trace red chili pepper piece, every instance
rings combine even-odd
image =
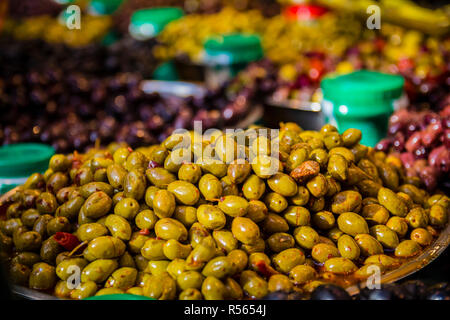
[[[148,168],[152,168],[161,167],[161,165],[154,161],[149,161]]]
[[[80,244],[80,242],[78,238],[74,235],[69,233],[63,232],[58,232],[53,236],[55,240],[55,241],[59,243],[62,247],[69,251],[71,251]]]
[[[149,235],[150,233],[149,229],[142,229],[138,232],[142,235]]]
[[[255,264],[258,269],[259,273],[260,273],[266,277],[269,278],[273,275],[276,274],[278,274],[278,272],[266,264],[266,262],[262,260],[258,261]]]

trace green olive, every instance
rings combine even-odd
[[[267,217],[267,213],[268,211],[267,207],[262,201],[256,200],[250,200],[248,203],[248,207],[246,217],[250,219],[256,223],[258,223],[262,221]]]
[[[401,258],[406,258],[411,257],[417,255],[420,251],[421,250],[420,246],[417,241],[411,240],[403,240],[403,241],[399,243],[395,250],[395,256]]]
[[[175,299],[176,295],[176,281],[167,273],[163,273],[158,275],[153,275],[146,280],[143,289],[143,294],[148,297],[160,300],[171,300]]]
[[[368,234],[359,234],[355,236],[355,240],[357,243],[360,249],[360,253],[361,255],[366,257],[378,254],[382,254],[383,252],[383,248],[379,241],[377,240],[372,236]]]
[[[427,213],[426,213],[424,209],[417,207],[418,208],[414,208],[406,215],[405,219],[411,228],[418,228],[422,227],[423,228],[427,226],[429,222],[429,218]]]
[[[242,250],[238,249],[237,249],[230,251],[227,256],[231,262],[232,268],[231,274],[236,274],[244,270],[247,266],[248,261],[248,257],[247,253]]]
[[[219,256],[221,257],[216,257],[207,262],[201,273],[206,277],[212,276],[217,278],[220,279],[226,277],[227,275],[231,275],[233,268],[231,263],[227,256]]]
[[[125,241],[130,240],[132,231],[131,226],[127,220],[121,216],[115,214],[111,214],[106,217],[105,225],[108,229],[110,231],[111,235]]]
[[[273,264],[277,271],[284,273],[289,273],[292,269],[298,265],[304,264],[305,260],[305,255],[300,249],[296,248],[289,248],[282,251],[275,255],[272,259]]]
[[[361,208],[362,198],[361,194],[357,192],[351,190],[347,190],[337,194],[333,197],[332,206],[332,211],[336,214],[340,214],[346,212],[359,212],[360,208]]]
[[[155,213],[151,210],[149,209],[148,209],[140,211],[136,216],[135,219],[135,224],[139,229],[143,230],[145,229],[150,230],[154,229],[155,224],[158,220],[158,218]]]
[[[352,212],[345,212],[341,213],[337,219],[337,224],[340,230],[349,235],[354,236],[358,234],[362,234],[369,233],[369,229],[367,223],[364,218],[357,214]]]
[[[216,278],[212,276],[208,276],[210,277],[206,277],[202,284],[201,288],[201,292],[205,300],[222,300],[226,298],[227,290],[227,289],[223,282]]]
[[[236,160],[235,160],[229,164],[227,171],[227,175],[230,179],[232,183],[239,184],[245,181],[246,179],[249,175],[251,171],[251,166],[248,161],[240,159]]]
[[[185,245],[174,239],[171,239],[164,243],[163,248],[163,252],[164,256],[171,260],[180,259],[186,259],[192,250],[192,247],[189,245]]]
[[[200,193],[196,186],[189,182],[183,181],[174,181],[167,186],[167,190],[173,194],[178,202],[185,205],[192,205],[196,204],[200,197]]]
[[[98,237],[107,235],[108,231],[106,227],[98,223],[88,223],[86,224],[80,225],[76,233],[76,234],[80,241],[84,242],[85,241],[90,241]]]
[[[199,188],[200,191],[206,200],[208,200],[212,201],[215,199],[219,199],[222,194],[223,188],[221,183],[218,178],[211,174],[204,174],[200,179],[198,184]]]
[[[270,236],[266,241],[270,249],[274,252],[280,252],[286,249],[294,247],[295,243],[295,240],[291,234],[280,232],[279,233],[275,233]]]
[[[73,258],[69,259],[66,259],[59,263],[56,267],[56,273],[59,278],[63,280],[67,280],[75,271],[77,267],[79,271],[80,271],[84,269],[84,268],[88,263],[87,259],[81,258]]]
[[[194,289],[201,289],[202,283],[204,278],[201,273],[200,273],[196,271],[186,271],[177,276],[176,281],[179,289],[181,290]]]
[[[361,215],[368,221],[375,224],[385,224],[388,222],[389,218],[389,212],[382,206],[378,204],[370,204],[366,205],[362,208]]]
[[[340,255],[345,258],[352,260],[356,260],[359,258],[360,254],[360,248],[357,242],[350,236],[345,234],[341,236],[340,236],[337,244]]]
[[[290,198],[289,197],[289,201],[293,204],[297,206],[303,206],[307,204],[309,200],[310,196],[310,194],[307,188],[302,186],[298,186],[297,194]]]
[[[388,269],[391,269],[399,265],[399,261],[396,259],[390,256],[383,254],[377,254],[369,257],[364,261],[364,264],[379,264]]]
[[[196,221],[197,223],[197,210],[195,207],[189,206],[184,206],[178,205],[176,207],[173,215],[175,219],[181,222],[188,228],[192,226]]]
[[[204,204],[199,206],[197,210],[197,219],[202,225],[211,230],[216,230],[220,229],[224,227],[226,223],[226,219],[225,215],[221,209],[215,206],[211,205]]]
[[[56,197],[51,193],[47,192],[42,192],[36,200],[36,209],[42,214],[51,214],[55,212],[58,206]]]
[[[347,180],[348,172],[348,163],[346,159],[341,155],[339,154],[334,154],[329,157],[329,159],[327,169],[329,174],[335,179],[339,181],[343,181]]]
[[[93,281],[86,281],[88,282],[80,283],[79,287],[78,287],[70,292],[70,298],[73,299],[81,300],[95,295],[98,289],[97,284]],[[64,285],[66,285],[66,282],[64,282]]]
[[[179,300],[202,300],[203,298],[202,294],[201,293],[198,289],[190,288],[187,289],[182,291],[179,296]]]
[[[245,244],[251,244],[256,242],[256,240],[260,238],[260,230],[257,224],[254,223],[251,219],[243,217],[237,217],[232,220],[231,230],[235,238],[241,242]]]
[[[125,289],[125,290],[133,286],[135,283],[137,276],[137,270],[134,268],[127,267],[123,267],[114,271],[111,275],[107,280],[105,284],[106,289],[110,287],[114,288]]]
[[[138,202],[133,198],[131,198],[125,197],[119,201],[115,206],[114,208],[114,212],[115,214],[124,218],[128,220],[133,220],[136,216],[139,211],[140,206]]]
[[[246,215],[248,209],[249,203],[242,197],[232,195],[228,195],[220,198],[218,204],[218,208],[219,208],[225,213],[232,217],[240,217]]]
[[[345,147],[351,147],[358,143],[361,139],[362,138],[362,134],[360,130],[359,129],[355,129],[351,128],[343,132],[342,137],[343,143]]]
[[[289,277],[293,283],[297,285],[301,285],[313,280],[317,278],[317,273],[314,268],[311,267],[311,266],[299,264],[290,270],[289,275]]]
[[[269,193],[265,196],[264,201],[266,205],[269,210],[278,213],[280,213],[286,209],[288,205],[286,198],[282,196],[282,195],[275,192],[270,192],[272,193]]]
[[[339,257],[340,255],[339,251],[336,247],[335,245],[332,245],[324,243],[319,243],[315,245],[314,245],[312,249],[311,250],[311,254],[314,260],[320,263],[323,263],[332,258]]]
[[[119,257],[125,252],[125,245],[123,241],[117,238],[109,236],[102,236],[94,239],[90,241],[87,247],[83,253],[85,260],[92,261],[98,259],[111,259]]]
[[[29,284],[29,280],[31,272],[31,270],[29,266],[23,264],[17,263],[11,263],[8,270],[8,276],[12,283],[19,285],[26,286]]]
[[[306,186],[311,195],[318,198],[323,196],[327,194],[328,190],[328,182],[325,176],[319,173],[319,174],[314,177],[307,182]]]
[[[408,230],[408,225],[405,219],[397,216],[393,216],[386,222],[386,226],[392,230],[397,233],[398,237],[401,238],[405,236]]]
[[[426,246],[430,245],[433,240],[433,237],[429,231],[423,228],[417,228],[412,231],[411,230],[410,238],[418,243],[422,246]]]
[[[238,243],[237,239],[233,236],[232,232],[227,230],[214,230],[212,234],[218,248],[223,250],[224,252],[229,253],[234,250],[237,249]]]
[[[396,216],[404,217],[407,215],[407,211],[408,211],[407,207],[403,200],[396,195],[393,191],[387,188],[381,188],[378,193],[378,199],[379,203],[385,207],[390,213]]]
[[[202,175],[201,167],[199,165],[191,163],[186,163],[181,165],[180,169],[178,171],[178,176],[179,180],[190,182],[190,183],[195,184],[198,182]]]
[[[241,273],[240,280],[240,284],[245,293],[249,296],[253,298],[260,299],[264,297],[268,292],[268,285],[266,281],[255,272],[250,270],[246,270]]]
[[[447,209],[443,206],[439,204],[433,204],[430,209],[429,216],[431,225],[439,227],[442,227],[447,223],[448,219],[448,214]]]
[[[84,210],[86,217],[96,219],[101,217],[107,214],[111,208],[112,204],[112,200],[106,193],[102,191],[98,191],[93,193],[88,197],[83,205]]]
[[[174,219],[168,218],[164,218],[157,221],[155,225],[155,232],[158,237],[165,240],[174,239],[180,241],[185,241],[187,238],[187,231],[184,225],[180,222]]]
[[[143,198],[146,190],[146,180],[144,174],[137,170],[129,171],[124,180],[124,196],[128,198],[133,198],[139,201],[139,200]]]
[[[324,267],[326,271],[337,274],[349,274],[354,272],[358,269],[356,265],[349,259],[341,257],[336,257],[326,260],[324,266]]]
[[[296,195],[298,190],[296,182],[289,175],[279,172],[278,172],[267,180],[268,185],[271,190],[283,196],[288,197]]]
[[[303,248],[308,249],[312,249],[318,242],[319,244],[319,234],[312,228],[308,226],[301,226],[294,229],[294,237],[298,245],[299,245]]]
[[[55,267],[49,265],[49,264],[42,262],[33,265],[33,267],[29,277],[29,281],[28,285],[31,289],[42,290],[49,290],[53,288],[56,283],[57,279],[55,269]]]
[[[334,216],[331,212],[327,211],[321,211],[314,214],[313,213],[312,219],[313,225],[322,230],[328,230],[334,227],[336,222],[336,220]]]
[[[85,184],[79,189],[81,196],[85,198],[86,200],[90,196],[95,192],[101,191],[105,193],[110,197],[112,197],[114,192],[114,188],[110,185],[106,183],[102,182],[91,182],[86,184]]]
[[[392,230],[386,226],[384,225],[376,225],[370,228],[370,234],[378,240],[383,246],[384,247],[390,249],[395,249],[399,243],[399,240],[397,234]]]

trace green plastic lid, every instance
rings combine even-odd
[[[155,300],[155,299],[143,296],[138,295],[126,294],[112,294],[108,295],[94,296],[83,299],[85,300]]]
[[[324,78],[321,83],[323,94],[323,108],[325,115],[331,123],[336,125],[341,133],[350,128],[355,128],[360,129],[363,133],[361,143],[369,146],[373,146],[386,135],[389,116],[394,112],[394,101],[402,95],[404,83],[403,77],[396,75],[392,75],[371,71],[363,70],[335,77]]]
[[[130,20],[129,31],[131,35],[135,38],[139,40],[145,40],[154,37],[160,33],[168,23],[177,19],[178,19],[184,15],[183,10],[177,7],[156,7],[154,8],[142,9],[135,11],[132,15]]]
[[[263,58],[263,51],[260,38],[256,35],[250,34],[232,33],[234,34],[221,35],[215,36],[208,39],[204,42],[205,63],[216,65],[225,65],[241,63],[248,63]]]
[[[52,0],[55,2],[62,5],[73,3],[75,0]]]
[[[167,61],[157,66],[152,75],[152,79],[158,80],[171,81],[175,81],[179,80],[179,77],[175,66],[173,61]]]
[[[378,72],[365,70],[362,70],[331,78],[326,78],[322,80],[321,85],[325,99],[333,101],[344,101],[348,103],[355,102],[362,103],[367,102],[372,103],[375,99],[376,101],[385,100],[391,100],[399,98],[403,92],[404,80],[403,76],[386,74]]]
[[[125,0],[91,0],[89,4],[89,8],[88,9],[91,14],[102,15],[110,15],[116,11],[120,6],[123,2]]]
[[[51,157],[56,151],[51,146],[37,143],[20,143],[0,147],[0,178],[5,178],[26,177],[35,172],[44,172],[48,167],[49,161]]]

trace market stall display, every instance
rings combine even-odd
[[[0,1],[0,260],[8,274],[13,294],[26,299],[237,300],[450,300],[448,283],[450,132],[450,7],[440,3],[418,6],[419,1],[287,0],[76,0],[10,1]],[[81,8],[81,29],[69,28],[67,7],[73,3]],[[367,22],[370,4],[381,8],[382,28],[371,30]],[[70,286],[72,268],[79,269],[81,285]],[[378,289],[366,288],[375,271],[382,286]]]
[[[2,252],[16,251],[10,262],[9,274],[14,282],[34,289],[50,291],[62,298],[82,299],[91,296],[126,292],[158,299],[220,299],[261,298],[274,291],[296,291],[306,295],[320,285],[329,282],[347,286],[369,277],[371,267],[378,267],[381,273],[397,268],[426,249],[447,225],[449,198],[442,194],[430,194],[414,185],[403,172],[403,167],[385,154],[359,144],[362,134],[357,129],[348,129],[341,136],[332,125],[325,125],[320,131],[304,131],[294,123],[285,123],[280,129],[280,154],[273,156],[270,150],[272,137],[263,134],[263,128],[248,129],[248,140],[224,133],[213,140],[191,140],[195,133],[173,134],[161,144],[135,149],[113,146],[108,149],[93,149],[85,154],[54,155],[50,160],[49,169],[43,174],[32,174],[19,190],[11,195],[5,219],[1,224]],[[70,265],[81,269],[81,286],[69,291],[66,282]],[[187,161],[176,162],[182,154],[187,155]]]
[[[423,182],[428,190],[433,190],[438,187],[442,187],[449,191],[449,185],[450,155],[449,151],[450,145],[450,106],[448,106],[439,113],[428,111],[415,111],[399,110],[391,117],[389,122],[388,137],[380,141],[376,146],[377,150],[390,151],[401,160],[407,171],[407,175],[418,180]]]

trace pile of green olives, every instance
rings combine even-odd
[[[417,177],[408,177],[397,159],[360,144],[361,132],[351,128],[341,134],[332,125],[326,125],[319,131],[305,131],[294,123],[281,123],[277,138],[278,148],[276,156],[272,155],[270,142],[274,137],[264,137],[260,127],[251,127],[257,134],[253,140],[247,139],[242,144],[227,132],[196,144],[183,142],[180,135],[173,134],[160,144],[133,150],[126,145],[115,143],[104,149],[93,149],[84,154],[54,155],[49,162],[49,169],[43,174],[35,173],[10,196],[5,219],[0,222],[0,251],[14,283],[38,290],[52,291],[57,298],[82,299],[92,296],[120,293],[141,295],[156,299],[259,299],[274,291],[298,292],[306,295],[319,285],[342,278],[360,281],[368,276],[375,265],[383,272],[397,267],[429,246],[447,224],[450,201],[444,193],[428,194]],[[58,232],[70,233],[79,240],[79,245],[69,251],[54,238]],[[223,160],[236,150],[236,157],[227,163],[197,156],[205,151]],[[275,164],[275,172],[267,170],[269,164]],[[76,275],[79,283],[71,286]],[[256,155],[250,163],[250,155]]]

